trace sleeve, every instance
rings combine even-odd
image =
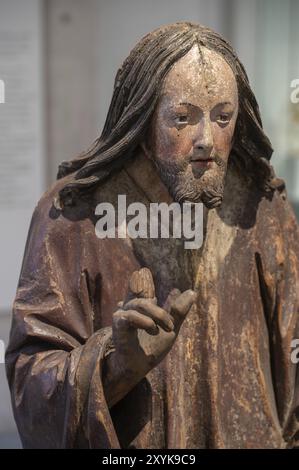
[[[284,439],[288,448],[299,447],[299,364],[292,360],[292,341],[299,338],[299,233],[296,218],[284,191],[281,195],[276,196],[276,219],[269,219],[268,227],[270,231],[263,241],[267,252],[263,264],[261,259],[258,264],[260,273],[261,291],[265,306],[266,317],[268,324],[272,375],[277,411]],[[276,231],[275,227],[279,227]]]
[[[11,393],[14,415],[24,448],[119,448],[119,443],[105,399],[101,378],[103,360],[111,340],[111,328],[107,327],[94,330],[94,314],[91,303],[86,269],[82,269],[80,223],[65,226],[62,218],[52,220],[44,209],[38,207],[34,213],[29,231],[18,288],[13,308],[13,316],[10,339],[6,355],[6,370]]]

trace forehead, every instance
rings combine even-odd
[[[228,64],[221,55],[202,46],[200,50],[195,44],[189,52],[175,63],[165,78],[162,89],[162,99],[169,101],[175,101],[179,100],[183,102],[192,100],[195,105],[199,106],[207,104],[214,105],[218,101],[228,101],[236,105],[238,101],[238,95],[237,84],[232,70]]]

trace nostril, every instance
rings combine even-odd
[[[194,147],[194,150],[197,152],[209,152],[211,149],[212,148],[208,145],[198,145]]]
[[[201,144],[194,145],[193,150],[193,157],[205,158],[209,158],[212,152],[212,146],[201,143]]]

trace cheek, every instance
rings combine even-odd
[[[155,131],[152,135],[152,147],[155,155],[161,159],[169,159],[176,160],[189,154],[192,147],[192,133],[190,128],[186,127],[183,129],[178,130],[177,128],[173,127],[169,127],[162,123],[157,126]]]
[[[232,142],[234,131],[234,127],[235,129],[234,123],[232,123],[227,126],[223,128],[222,128],[217,124],[215,124],[214,129],[213,135],[214,139],[214,148],[217,153],[221,156],[226,157],[228,157],[232,146]]]

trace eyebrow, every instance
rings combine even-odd
[[[198,108],[198,106],[194,104],[187,102],[180,102],[179,105],[184,105]],[[232,103],[228,101],[223,101],[225,102],[221,102],[216,105],[216,106],[223,105],[232,105]]]
[[[191,103],[187,102],[180,102],[179,105],[182,105],[194,107],[198,108],[199,107]]]

